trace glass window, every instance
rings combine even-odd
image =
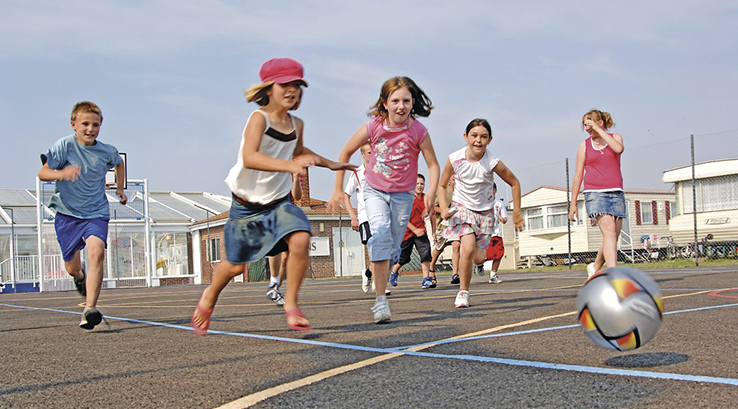
[[[568,222],[567,205],[556,205],[547,207],[547,228],[552,229],[550,228],[566,227]]]
[[[534,209],[528,209],[526,212],[527,230],[540,230],[544,228],[543,221],[543,208],[536,208]]]
[[[221,261],[220,250],[220,238],[212,238],[207,240],[207,261],[217,262]]]
[[[652,205],[653,202],[649,201],[647,202],[645,201],[640,203],[641,223],[644,224],[653,224],[653,220]]]

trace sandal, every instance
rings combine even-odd
[[[311,328],[309,324],[302,325],[292,324],[289,323],[289,319],[293,317],[298,317],[305,318],[302,312],[299,308],[294,308],[292,309],[285,309],[285,314],[287,318],[288,322],[288,327],[293,330],[300,330],[304,331],[311,330]]]
[[[191,325],[195,333],[199,335],[205,335],[209,328],[211,320],[211,316],[213,312],[214,308],[206,309],[200,306],[200,302],[202,299],[202,295],[200,300],[196,306],[195,310],[191,319]],[[197,325],[195,321],[195,317],[197,314],[201,315],[205,320],[201,325]]]

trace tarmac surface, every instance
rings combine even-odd
[[[502,284],[487,284],[487,278],[474,275],[469,309],[453,308],[458,285],[450,285],[448,276],[439,276],[438,288],[421,290],[419,276],[401,276],[390,297],[391,323],[374,325],[370,310],[375,298],[361,291],[359,279],[305,280],[300,295],[300,306],[314,328],[308,332],[287,330],[283,311],[266,298],[266,282],[229,284],[216,306],[210,330],[206,336],[195,336],[188,322],[204,286],[180,286],[103,290],[98,307],[108,320],[91,332],[78,328],[82,300],[76,292],[0,294],[0,408],[30,408],[337,408],[564,407],[738,407],[738,266],[721,267],[645,270],[661,287],[666,311],[661,329],[647,345],[630,352],[610,351],[592,343],[576,323],[575,300],[587,274],[583,271],[535,273],[523,271],[501,275]]]

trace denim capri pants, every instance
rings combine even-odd
[[[364,192],[365,206],[371,230],[371,237],[367,243],[370,261],[374,262],[388,260],[391,266],[399,261],[400,247],[408,222],[412,208],[414,197],[413,191],[405,192],[386,192],[375,189],[367,185]]]
[[[595,218],[600,215],[611,215],[616,218],[626,218],[626,211],[624,195],[624,191],[608,191],[606,192],[584,192],[586,209],[588,217]]]

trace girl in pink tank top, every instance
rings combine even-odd
[[[385,293],[390,266],[399,260],[400,246],[412,207],[417,170],[418,155],[422,153],[428,167],[429,192],[425,197],[425,209],[433,209],[440,171],[439,165],[427,130],[415,117],[428,117],[433,107],[427,95],[409,77],[393,77],[383,84],[379,98],[369,113],[371,119],[352,136],[340,153],[339,158],[349,158],[367,142],[371,145],[371,155],[365,171],[366,186],[363,194],[372,237],[367,241],[377,300],[372,310],[376,324],[389,321],[391,316]],[[334,193],[328,203],[328,208],[334,212],[339,211],[342,202],[344,171],[337,171]]]
[[[623,140],[620,134],[606,132],[615,125],[609,112],[592,109],[582,117],[582,127],[588,134],[588,138],[579,144],[576,160],[576,169],[573,182],[569,218],[575,222],[578,216],[577,199],[583,182],[587,214],[599,227],[603,235],[603,242],[598,250],[596,260],[587,266],[587,272],[590,277],[603,267],[611,268],[617,266],[617,243],[622,227],[622,222],[626,215],[622,176],[620,168],[620,158],[624,148]]]

